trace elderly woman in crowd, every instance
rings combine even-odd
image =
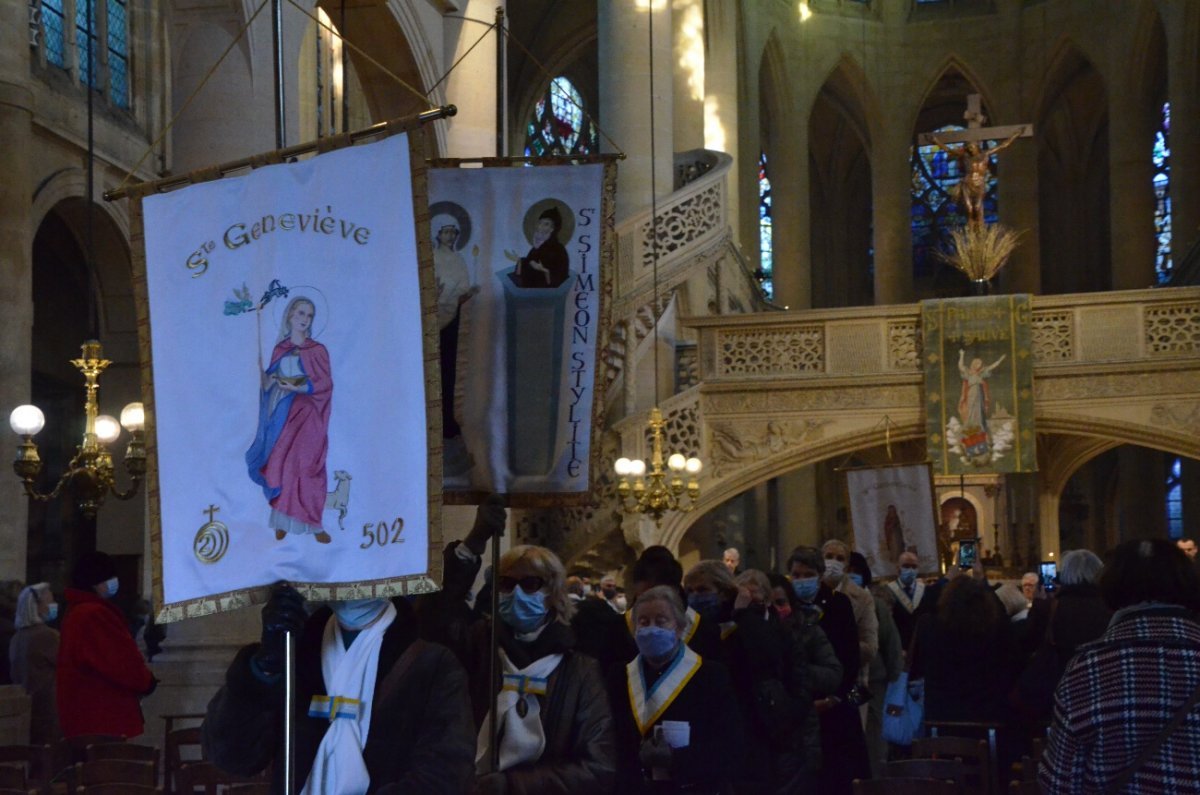
[[[555,553],[541,546],[519,545],[502,554],[494,584],[498,592],[498,621],[496,628],[502,679],[499,691],[489,682],[490,618],[480,619],[461,633],[441,627],[425,634],[448,639],[464,638],[457,650],[467,669],[475,721],[478,731],[476,793],[563,794],[610,793],[615,767],[611,712],[599,664],[590,656],[576,652],[571,622],[575,607],[567,595],[565,569]],[[495,523],[478,523],[462,544],[450,544],[445,553],[445,587],[438,599],[462,602],[478,570],[481,554]],[[492,748],[490,711],[494,710],[498,748]],[[462,613],[451,609],[443,614],[452,622]]]
[[[831,589],[831,578],[826,578],[826,560],[822,551],[812,547],[797,547],[788,559],[788,568],[795,598],[792,621],[819,626],[824,631],[841,665],[843,675],[834,693],[814,700],[814,707],[820,716],[820,733],[823,762],[820,773],[820,793],[850,793],[853,778],[866,779],[870,777],[869,761],[863,729],[856,704],[851,703],[860,668],[859,635],[853,608],[847,596]]]
[[[1099,578],[1099,589],[1107,606],[1116,612],[1100,640],[1082,648],[1069,664],[1055,694],[1054,716],[1039,774],[1042,791],[1063,794],[1101,792],[1194,792],[1200,761],[1200,722],[1195,714],[1200,697],[1200,626],[1195,615],[1200,608],[1200,581],[1190,560],[1169,540],[1155,539],[1126,541],[1112,552]]]
[[[638,654],[622,671],[614,671],[609,682],[615,721],[618,752],[618,786],[611,791],[625,793],[658,792],[720,793],[741,776],[742,742],[741,721],[727,670],[720,663],[701,657],[682,641],[688,618],[676,587],[654,586],[641,594],[632,608]]]
[[[59,646],[59,633],[46,624],[57,619],[58,607],[48,583],[42,582],[23,588],[18,598],[15,619],[16,633],[9,646],[9,660],[13,683],[22,686],[31,697],[32,703],[30,742],[35,745],[49,744],[60,737],[56,708],[55,695],[56,662]]]

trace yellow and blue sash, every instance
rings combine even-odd
[[[327,719],[331,721],[339,718],[358,719],[362,703],[359,699],[339,696],[313,695],[307,714],[311,717]]]
[[[647,686],[641,654],[626,666],[629,699],[633,715],[641,734],[645,735],[682,691],[701,666],[703,659],[684,643],[680,643],[680,650],[667,668],[652,685]]]

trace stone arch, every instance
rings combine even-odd
[[[176,48],[171,99],[173,104],[171,115],[178,114],[171,138],[172,169],[181,173],[210,164],[233,159],[274,145],[273,135],[260,133],[248,134],[248,115],[263,121],[273,118],[269,103],[255,103],[249,36],[245,37],[219,65],[201,89],[199,84],[237,33],[225,25],[213,22],[198,22],[190,25],[181,44]],[[269,81],[261,81],[269,88]],[[195,92],[195,97],[184,107]]]
[[[512,36],[522,43],[523,47],[510,42],[508,46],[508,62],[511,117],[509,121],[510,149],[514,154],[523,154],[527,122],[531,118],[536,103],[553,77],[565,75],[582,95],[585,107],[595,118],[600,108],[596,3],[570,4],[570,13],[564,13],[569,4],[560,3],[532,2],[509,8],[508,28]]]
[[[1039,221],[1041,261],[1055,265],[1041,270],[1042,287],[1045,294],[1102,291],[1112,288],[1112,269],[1110,221],[1108,88],[1099,70],[1071,40],[1063,40],[1049,66],[1036,114],[1039,186]]]
[[[995,123],[996,102],[988,85],[969,65],[966,60],[956,54],[949,54],[933,72],[933,76],[919,100],[913,107],[909,128],[915,133],[926,132],[942,125],[953,123],[962,124],[965,107],[965,96],[970,93],[981,94],[983,111],[988,118],[988,124]]]
[[[808,120],[809,161],[810,253],[812,261],[812,305],[817,308],[874,304],[873,280],[870,271],[872,196],[872,131],[878,122],[862,70],[852,57],[844,53],[817,92]]]
[[[437,79],[437,68],[432,58],[432,49],[419,22],[409,4],[379,0],[362,0],[346,7],[345,29],[340,31],[345,38],[388,70],[422,93]],[[358,79],[371,119],[379,121],[413,115],[429,107],[430,102],[397,83],[384,71],[353,48],[349,48],[348,58]],[[335,20],[340,18],[341,6],[337,0],[321,0],[312,4],[313,9],[320,7]],[[298,37],[290,63],[299,63],[299,48],[305,37]]]
[[[704,484],[704,490],[693,511],[668,515],[664,520],[659,536],[662,544],[674,550],[696,520],[725,501],[761,483],[788,472],[829,459],[843,457],[861,449],[876,446],[884,441],[884,430],[873,428],[825,439],[817,439],[814,443],[787,449],[782,454],[759,461],[738,470],[734,476],[714,484]],[[896,421],[891,425],[889,438],[893,443],[922,438],[926,432],[923,418]]]

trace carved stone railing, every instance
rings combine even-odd
[[[714,162],[713,166],[658,204],[657,243],[659,291],[667,290],[686,279],[696,257],[729,237],[727,177],[733,159],[727,154],[705,150],[694,150],[676,156],[684,162]],[[648,207],[617,224],[617,264],[614,295],[618,307],[634,306],[648,302],[653,291],[655,248],[652,244],[651,211]]]
[[[685,319],[683,324],[700,332],[700,376],[703,384],[780,379],[909,374],[919,379],[921,344],[919,334],[920,307],[916,304]],[[1097,365],[1149,363],[1168,358],[1200,356],[1200,288],[1179,288],[1041,297],[1034,296],[1032,318],[1035,377],[1059,368]]]

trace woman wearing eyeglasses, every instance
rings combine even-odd
[[[574,651],[575,639],[569,623],[574,607],[567,595],[565,569],[555,554],[542,546],[522,545],[511,548],[501,557],[494,583],[499,592],[497,633],[502,680],[499,691],[488,685],[490,618],[481,619],[468,629],[461,653],[468,672],[475,723],[478,728],[476,793],[503,793],[507,795],[568,793],[575,795],[610,793],[615,769],[612,717],[599,666],[593,658]],[[470,538],[446,554],[448,591],[483,550],[478,538]],[[489,712],[495,708],[498,754],[492,754]]]

